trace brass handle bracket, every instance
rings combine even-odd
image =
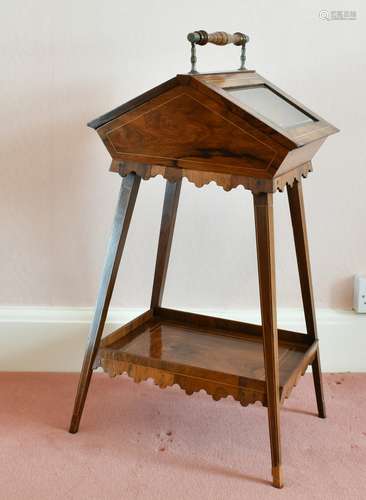
[[[245,70],[246,54],[246,45],[249,40],[249,36],[240,32],[235,32],[233,35],[226,32],[220,31],[212,33],[208,33],[203,30],[199,30],[190,33],[187,35],[187,39],[191,44],[191,69],[190,74],[197,74],[197,64],[196,45],[204,46],[208,43],[212,43],[216,45],[226,45],[232,43],[237,46],[241,46],[240,63],[239,71]]]

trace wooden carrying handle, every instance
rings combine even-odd
[[[218,45],[226,45],[232,43],[237,46],[241,46],[240,65],[239,70],[241,71],[245,70],[246,52],[246,44],[249,40],[249,36],[244,34],[245,33],[238,32],[231,34],[222,31],[218,31],[210,34],[203,30],[200,30],[189,33],[186,37],[191,44],[191,69],[190,74],[198,74],[196,66],[197,61],[196,50],[196,45],[205,45],[208,43],[212,43]]]
[[[188,34],[187,38],[189,42],[197,44],[202,46],[210,43],[223,46],[232,43],[238,46],[243,45],[249,41],[249,37],[243,33],[239,32],[232,34],[223,31],[219,31],[212,33],[208,33],[203,30],[199,30]]]

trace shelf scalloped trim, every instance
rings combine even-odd
[[[152,379],[156,385],[163,389],[177,384],[187,395],[191,395],[196,392],[203,390],[216,401],[231,396],[243,406],[247,406],[259,402],[265,406],[266,402],[266,395],[259,391],[255,391],[251,389],[240,388],[226,384],[219,383],[214,381],[165,371],[150,367],[139,365],[126,361],[102,358],[98,362],[98,367],[100,366],[111,378],[125,373],[137,383]]]

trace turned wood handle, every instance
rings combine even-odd
[[[249,37],[243,33],[239,32],[232,34],[223,31],[219,31],[212,33],[208,33],[203,30],[199,30],[188,34],[187,37],[188,41],[200,45],[205,45],[208,43],[212,43],[216,45],[226,45],[232,43],[238,46],[242,45],[249,41]]]

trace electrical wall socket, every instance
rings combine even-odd
[[[353,309],[358,313],[366,313],[366,276],[356,275],[354,279],[354,290],[353,305]]]

